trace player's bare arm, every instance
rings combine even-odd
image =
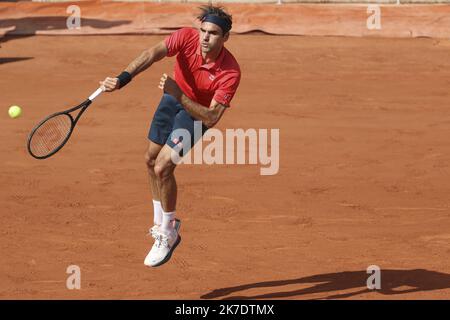
[[[212,99],[211,103],[209,107],[203,106],[203,105],[192,100],[184,94],[175,81],[171,78],[164,74],[161,78],[159,88],[163,90],[177,99],[188,113],[192,116],[198,120],[202,121],[204,125],[210,128],[212,127],[219,121],[227,107],[223,105]]]
[[[183,106],[185,110],[195,118],[202,121],[206,127],[211,128],[215,126],[222,116],[227,108],[227,106],[219,103],[213,99],[209,108],[205,108],[205,107],[193,101],[183,93],[179,101]]]
[[[163,40],[156,45],[149,49],[145,50],[142,54],[129,64],[125,71],[130,73],[132,77],[136,76],[136,75],[150,67],[154,63],[163,59],[167,54],[167,48]]]
[[[129,74],[131,78],[134,77],[143,71],[147,69],[154,63],[166,57],[167,53],[167,48],[163,40],[154,46],[144,51],[134,60],[129,64],[125,70],[125,72]],[[107,77],[104,81],[100,81],[100,85],[103,86],[105,91],[110,92],[120,88],[121,84],[119,78],[120,77]]]

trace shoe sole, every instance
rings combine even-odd
[[[169,261],[172,255],[172,254],[178,245],[181,241],[181,237],[179,234],[178,237],[176,241],[165,258],[160,262],[159,263],[152,266],[150,267],[157,267],[162,265]]]
[[[175,219],[175,225],[174,227],[176,230],[178,232],[181,226],[181,220],[177,219]]]

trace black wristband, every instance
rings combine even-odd
[[[119,89],[123,87],[129,83],[132,79],[130,72],[124,71],[117,77],[119,80]]]

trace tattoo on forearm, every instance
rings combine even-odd
[[[132,76],[135,76],[146,69],[152,65],[153,61],[152,56],[149,51],[144,51],[142,54],[129,64],[125,71],[129,72]]]

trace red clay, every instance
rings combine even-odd
[[[333,36],[421,37],[450,38],[450,5],[446,4],[380,5],[381,30],[368,30],[367,21],[374,11],[368,9],[368,4],[246,4],[232,3],[224,5],[233,16],[233,33],[240,33],[262,31],[270,34],[287,35]],[[105,1],[85,1],[54,3],[21,2],[17,3],[0,3],[0,34],[17,35],[40,34],[53,35],[120,34],[166,34],[182,26],[195,26],[195,17],[199,3],[153,3]],[[79,5],[81,16],[81,29],[67,30],[66,21],[70,14],[66,11],[71,4]]]
[[[172,71],[173,60],[164,60],[137,78],[125,90],[100,96],[83,116],[69,144],[53,158],[39,162],[28,155],[25,146],[27,135],[35,123],[48,114],[75,105],[96,89],[99,80],[118,73],[145,48],[161,40],[161,36],[38,37],[10,38],[2,43],[0,71],[1,138],[0,299],[63,298],[88,298],[187,299],[232,297],[305,299],[316,298],[386,299],[450,299],[450,269],[448,262],[450,235],[449,214],[450,164],[448,89],[450,82],[449,41],[426,39],[382,39],[240,35],[231,37],[228,47],[241,64],[243,75],[240,89],[218,128],[280,128],[280,173],[274,176],[259,176],[259,166],[207,165],[183,166],[177,169],[179,192],[178,216],[183,220],[182,231],[183,240],[169,263],[157,269],[144,268],[143,260],[152,243],[146,232],[152,220],[151,200],[143,157],[147,144],[147,130],[161,93],[157,87],[160,74]],[[378,265],[382,270],[382,291],[365,291],[368,265]],[[81,291],[66,289],[66,268],[73,264],[81,266]],[[15,121],[7,117],[7,108],[13,103],[23,107],[23,116]],[[33,59],[12,62],[14,57],[29,57]]]

